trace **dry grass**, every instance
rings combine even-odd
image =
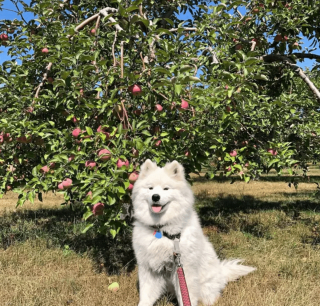
[[[34,203],[34,204],[28,201],[22,206],[20,207],[16,207],[16,203],[18,198],[18,195],[14,193],[10,192],[1,199],[0,200],[0,215],[6,213],[21,211],[30,210],[36,210],[44,208],[48,209],[49,208],[57,209],[60,208],[60,204],[64,202],[63,197],[61,194],[54,194],[52,193],[43,195],[43,202],[40,202],[37,198]]]
[[[213,182],[202,183],[198,182],[192,186],[197,198],[197,208],[204,226],[204,232],[209,238],[221,258],[243,258],[247,264],[257,267],[257,271],[237,281],[229,284],[215,306],[311,306],[319,305],[320,291],[319,279],[320,269],[320,201],[311,196],[315,190],[315,184],[300,184],[297,191],[283,182],[252,182],[248,185],[237,181],[233,184]],[[63,200],[51,195],[46,197],[44,203],[29,204],[16,210],[14,197],[10,194],[0,200],[0,283],[2,287],[0,291],[1,305],[23,306],[70,305],[84,306],[103,305],[131,306],[138,304],[138,293],[136,287],[137,269],[118,269],[118,274],[103,273],[116,261],[115,267],[122,267],[131,262],[130,232],[127,236],[129,240],[119,237],[117,242],[103,241],[101,237],[89,236],[83,238],[78,234],[83,224],[77,214],[58,206]],[[118,281],[121,289],[115,293],[107,291],[107,286],[114,281]],[[167,306],[172,305],[165,296],[156,306]],[[111,243],[115,243],[114,250]]]

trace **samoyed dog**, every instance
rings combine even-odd
[[[158,167],[155,163],[147,159],[141,167],[141,171],[138,179],[134,185],[132,196],[134,213],[133,246],[138,265],[140,302],[137,306],[152,306],[163,294],[167,292],[176,296],[180,306],[183,306],[176,269],[177,269],[173,254],[174,250],[174,239],[179,239],[179,243],[181,255],[181,260],[192,306],[197,306],[200,301],[205,305],[212,305],[217,299],[228,281],[234,280],[255,270],[255,268],[238,264],[242,260],[219,260],[211,244],[203,234],[198,217],[193,207],[194,197],[191,189],[185,178],[183,166],[176,161],[169,163],[163,168]]]

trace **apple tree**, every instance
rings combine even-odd
[[[89,221],[86,229],[94,227],[100,232],[110,231],[114,236],[124,222],[119,219],[124,203],[130,203],[130,192],[138,176],[140,163],[149,157],[160,164],[176,159],[184,165],[188,174],[206,169],[208,178],[217,174],[238,175],[247,182],[274,167],[280,175],[285,170],[294,175],[298,164],[305,167],[307,161],[318,157],[319,149],[318,105],[320,97],[317,65],[307,74],[296,64],[308,57],[319,62],[320,56],[307,49],[302,51],[301,42],[302,36],[311,41],[314,46],[319,47],[320,24],[316,17],[320,9],[319,1],[246,1],[202,1],[196,0],[146,1],[72,1],[45,0],[16,4],[22,20],[0,20],[1,40],[11,58],[0,65],[0,179],[0,195],[11,189],[19,193],[18,206],[28,200],[41,199],[44,192],[58,192],[64,195],[65,203],[83,203],[87,209],[83,217]],[[34,13],[34,18],[25,20],[24,12]]]

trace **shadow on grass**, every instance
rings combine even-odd
[[[308,176],[307,178],[300,176],[292,177],[294,176],[287,176],[283,175],[279,176],[273,175],[267,176],[269,175],[264,175],[266,176],[260,176],[258,180],[258,181],[267,182],[281,182],[288,183],[292,181],[293,179],[297,182],[304,183],[315,183],[320,181],[320,176]],[[243,181],[239,176],[228,176],[230,177],[222,176],[216,176],[210,180],[203,176],[192,177],[191,182],[207,182],[211,181],[216,182],[222,182],[220,183],[235,181],[233,182],[240,181],[244,182]]]
[[[311,211],[315,213],[320,213],[320,204],[319,200],[314,200],[310,199],[304,200],[287,199],[283,201],[276,202],[268,201],[262,201],[251,196],[234,197],[228,196],[213,197],[209,195],[206,194],[202,195],[198,195],[197,200],[198,205],[197,210],[203,227],[214,227],[219,232],[228,232],[231,230],[241,231],[257,237],[271,239],[274,227],[280,228],[284,228],[298,222],[302,222],[307,225],[313,220],[310,218],[301,218],[301,211]],[[284,214],[280,214],[277,220],[268,222],[262,219],[263,217],[255,215],[256,213],[273,210],[284,212]]]
[[[114,238],[89,231],[85,234],[80,234],[84,226],[81,209],[72,210],[67,207],[59,209],[24,210],[5,214],[0,217],[0,246],[4,249],[17,242],[40,238],[45,240],[48,248],[59,247],[63,249],[66,254],[71,250],[79,254],[88,254],[93,260],[96,270],[100,272],[107,272],[111,274],[116,274],[120,272],[129,272],[133,270],[136,264],[131,239],[132,230],[129,226]],[[284,228],[298,222],[304,222],[308,227],[312,220],[301,218],[301,211],[320,212],[320,205],[318,200],[297,200],[293,199],[276,202],[262,201],[250,196],[243,196],[239,198],[229,196],[225,197],[213,197],[209,195],[199,195],[197,199],[197,208],[201,221],[202,226],[214,228],[219,232],[227,232],[231,230],[239,230],[254,236],[272,239],[273,227]],[[256,217],[254,213],[268,210],[276,210],[284,212],[283,216],[272,225]],[[313,239],[306,239],[305,243],[320,244],[320,238],[314,236]]]
[[[60,209],[50,209],[28,210],[14,212],[0,217],[0,247],[5,249],[15,242],[22,242],[27,240],[40,238],[45,240],[48,248],[57,247],[64,249],[65,254],[71,251],[81,254],[87,254],[93,259],[96,270],[100,272],[104,271],[112,274],[116,274],[122,272],[129,272],[133,270],[136,264],[131,243],[131,228],[124,230],[114,239],[112,237],[89,231],[84,234],[80,234],[84,226],[82,219],[82,209],[71,210],[68,206]]]

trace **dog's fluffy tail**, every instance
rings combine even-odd
[[[223,274],[225,275],[228,281],[233,281],[239,278],[240,277],[250,273],[257,269],[256,268],[248,266],[240,265],[240,263],[244,260],[237,259],[233,259],[235,260],[224,260],[220,262]]]

